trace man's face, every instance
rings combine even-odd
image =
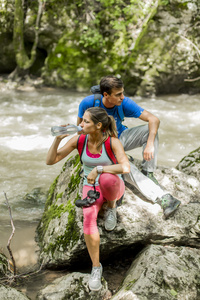
[[[124,98],[124,93],[123,95],[124,89],[125,88],[121,88],[119,89],[112,89],[112,91],[110,95],[108,93],[104,92],[104,97],[106,101],[106,103],[112,106],[118,105],[117,106],[121,105],[122,102]]]

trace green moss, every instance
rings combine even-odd
[[[134,279],[128,283],[125,288],[125,290],[130,290],[131,289],[133,284],[138,280]]]
[[[53,200],[55,188],[57,184],[59,176],[58,175],[50,187],[48,192],[48,196],[45,204],[45,210],[51,205]]]
[[[80,159],[78,154],[73,161],[74,168],[76,168],[76,169],[72,175],[70,179],[70,181],[68,185],[68,187],[66,191],[69,196],[79,185],[81,180],[80,173],[82,166],[80,162]]]
[[[51,220],[56,218],[60,218],[61,214],[62,213],[63,213],[65,209],[63,204],[59,206],[55,205],[57,204],[52,204],[43,214],[42,218],[37,228],[38,235],[39,239],[39,242],[43,242],[42,241],[47,230],[50,222]]]
[[[56,203],[58,199],[62,198],[63,192],[58,194],[57,193],[56,199]]]
[[[52,200],[53,202],[55,188],[57,184],[59,176],[58,175],[52,184],[49,189],[47,200],[46,200],[44,212],[42,217],[38,225],[36,230],[38,235],[39,242],[42,242],[44,235],[48,227],[50,221],[52,217],[51,215],[52,211],[52,207],[51,209],[47,209],[52,205]],[[56,209],[55,209],[57,206],[55,205],[53,206],[55,210],[55,211],[53,214],[55,217],[56,213]]]
[[[176,297],[178,293],[173,289],[170,290],[171,295]]]
[[[55,250],[61,248],[62,248],[64,252],[66,248],[69,247],[73,247],[75,243],[79,240],[79,232],[78,227],[76,221],[76,213],[75,206],[71,203],[70,199],[62,212],[63,213],[67,211],[69,213],[68,218],[66,229],[63,235],[61,235],[56,238],[54,243],[50,243],[48,247],[45,250],[45,252],[54,254]]]
[[[54,252],[58,245],[63,244],[70,242],[70,235],[75,242],[77,237],[77,230],[73,231],[74,227],[76,227],[74,217],[75,219],[75,207],[71,203],[72,200],[68,200],[66,205],[62,204],[58,206],[56,203],[51,204],[54,198],[55,202],[63,196],[63,192],[55,195],[55,188],[57,184],[59,176],[57,176],[50,188],[43,215],[41,220],[37,228],[38,237],[41,244],[45,234],[49,226],[49,224],[53,219],[62,217],[60,216],[67,211],[69,212],[68,222],[65,234],[57,239],[54,245],[50,244],[46,251],[52,251]],[[78,187],[80,183],[81,178],[79,174],[81,169],[79,154],[74,157],[70,157],[66,162],[63,167],[63,171],[65,171],[67,167],[71,167],[74,169],[74,173],[71,177],[66,191],[67,198],[70,199],[71,193],[75,191]],[[76,197],[73,201],[81,197],[77,191]]]
[[[194,165],[196,164],[194,163],[199,164],[200,162],[200,147],[196,149],[189,153],[187,156],[183,157],[179,164],[180,164],[184,161],[185,162],[185,166],[181,168],[184,169]],[[194,161],[188,158],[190,158],[194,159],[196,157],[194,157],[198,152],[199,154],[195,160]]]

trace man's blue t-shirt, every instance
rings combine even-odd
[[[127,97],[124,97],[122,104],[123,108],[124,116],[127,117],[131,117],[138,118],[144,110],[144,109],[137,105],[134,101]],[[128,128],[127,127],[123,125],[118,113],[118,108],[119,107],[115,106],[112,108],[107,108],[103,105],[102,96],[101,100],[100,107],[104,108],[107,111],[108,115],[112,115],[114,118],[116,123],[118,134],[118,138],[124,130]],[[85,97],[81,102],[79,106],[78,115],[78,117],[83,118],[83,117],[85,110],[89,108],[94,106],[94,96],[92,93],[92,95]]]

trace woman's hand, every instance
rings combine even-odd
[[[64,138],[69,136],[69,134],[63,134],[56,136],[56,137],[61,140],[64,139]],[[65,127],[69,125],[70,124],[65,124],[67,125],[58,125],[61,127]]]
[[[87,177],[87,182],[90,184],[94,184],[96,179],[98,175],[96,167],[89,173],[89,175]]]

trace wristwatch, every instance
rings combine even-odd
[[[97,167],[97,172],[98,174],[102,174],[103,172],[103,166],[97,166],[96,169]]]

